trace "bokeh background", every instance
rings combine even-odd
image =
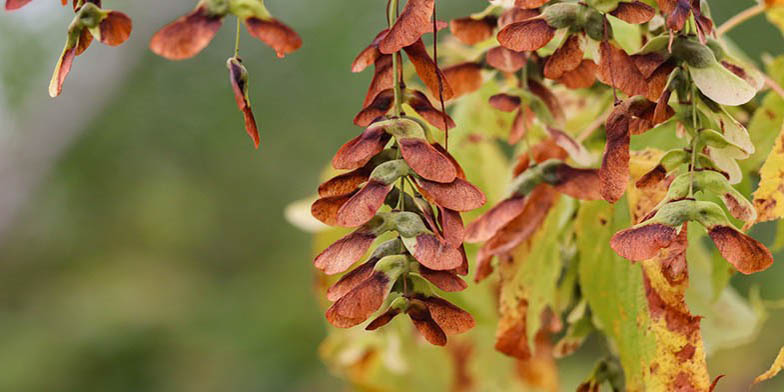
[[[284,209],[289,203],[314,193],[321,170],[339,146],[359,131],[350,123],[362,100],[370,74],[350,74],[350,62],[384,24],[383,0],[268,0],[269,9],[300,32],[305,42],[301,50],[283,60],[244,32],[240,51],[251,74],[251,96],[262,133],[262,148],[256,152],[246,135],[229,87],[224,61],[233,51],[234,21],[229,19],[210,47],[193,60],[173,63],[149,53],[146,44],[157,29],[193,7],[194,1],[105,1],[107,7],[125,10],[135,21],[130,42],[117,49],[96,44],[77,60],[61,97],[53,101],[46,95],[50,73],[62,46],[72,13],[52,0],[37,0],[23,10],[0,15],[0,391],[332,391],[345,390],[318,359],[317,350],[326,328],[314,295],[310,236],[285,222]],[[784,312],[772,312],[757,342],[717,354],[711,362],[712,374],[736,372],[752,377],[767,367],[783,343]],[[759,17],[730,34],[755,59],[764,53],[781,54],[784,42],[778,31]],[[764,298],[784,298],[784,266],[780,264],[757,277],[735,277],[732,282],[744,295],[752,285],[760,284]],[[439,17],[446,20],[483,8],[484,2],[475,0],[440,1]],[[717,22],[755,3],[750,0],[711,0]],[[757,390],[784,391],[779,380]]]

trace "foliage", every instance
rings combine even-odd
[[[320,185],[310,213],[323,224],[351,229],[326,229],[318,225],[319,252],[314,261],[330,304],[325,316],[332,326],[345,329],[363,324],[372,334],[353,329],[332,331],[321,352],[332,368],[361,389],[419,389],[450,386],[456,390],[505,390],[518,383],[547,390],[559,389],[556,360],[575,353],[591,334],[601,335],[609,356],[599,361],[577,390],[592,391],[605,384],[614,390],[713,390],[717,384],[708,372],[707,357],[713,347],[730,347],[754,334],[725,335],[720,324],[703,323],[690,307],[700,307],[701,314],[749,321],[730,326],[754,330],[762,317],[749,316],[749,304],[726,285],[733,270],[747,275],[762,272],[774,263],[768,247],[745,232],[755,223],[781,218],[782,145],[779,127],[750,134],[748,130],[776,123],[782,108],[780,97],[768,96],[759,107],[753,100],[766,85],[779,86],[728,48],[716,32],[706,2],[659,0],[656,4],[639,1],[493,1],[484,11],[448,24],[453,36],[439,41],[435,0],[408,0],[401,11],[397,0],[390,0],[385,11],[389,23],[354,60],[354,73],[374,65],[373,80],[354,123],[366,129],[339,149],[332,161],[333,176]],[[149,45],[155,53],[173,60],[191,57],[206,46],[229,13],[246,23],[250,33],[274,48],[280,57],[301,47],[297,33],[271,17],[260,0],[203,1],[194,11],[160,30]],[[86,49],[93,37],[114,46],[130,36],[130,19],[95,2],[74,1],[75,16],[49,92],[58,96],[74,58]],[[239,42],[227,64],[236,100],[256,147],[260,140],[248,93],[249,73],[238,56]],[[751,202],[747,186],[757,172],[762,178]],[[493,339],[497,350],[515,359],[506,363],[487,349]],[[777,1],[760,6],[776,21]],[[434,32],[432,56],[421,37]],[[781,60],[771,64],[770,74],[780,75]],[[477,284],[470,285],[462,279],[472,270]],[[8,0],[6,9],[18,8],[27,3]],[[437,370],[451,362],[451,377]],[[716,303],[733,304],[717,315]],[[761,170],[758,155],[770,148]],[[493,289],[478,284],[491,276]],[[759,380],[775,376],[777,364]],[[423,347],[423,341],[446,348]],[[406,314],[412,326],[399,321]],[[472,222],[464,227],[463,212]]]

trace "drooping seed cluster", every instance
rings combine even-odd
[[[464,228],[460,213],[481,207],[485,202],[484,193],[467,181],[461,166],[435,138],[431,126],[446,132],[455,125],[447,114],[437,109],[423,92],[405,88],[401,80],[402,62],[401,51],[405,52],[421,79],[431,92],[450,100],[455,94],[447,79],[428,53],[422,40],[422,35],[433,30],[434,1],[408,1],[398,18],[395,3],[388,10],[390,23],[356,59],[352,68],[355,73],[374,63],[375,74],[365,100],[365,106],[355,118],[355,124],[367,127],[362,133],[342,146],[333,159],[332,166],[337,170],[348,170],[319,186],[319,198],[312,206],[313,215],[326,224],[357,229],[329,247],[315,258],[315,266],[329,275],[345,272],[365,255],[377,238],[387,239],[376,247],[368,259],[338,280],[328,291],[327,297],[335,303],[327,310],[327,318],[334,326],[346,328],[360,324],[385,305],[385,310],[365,328],[372,331],[386,324],[399,314],[406,313],[420,333],[432,344],[445,345],[448,335],[465,332],[475,324],[468,313],[440,297],[435,289],[451,292],[463,290],[467,285],[459,276],[468,274],[468,262],[463,244]],[[413,117],[404,113],[403,103],[420,117]]]
[[[302,44],[301,38],[294,30],[272,17],[262,0],[200,0],[193,11],[166,26],[154,35],[150,43],[150,49],[157,54],[170,60],[181,60],[188,59],[198,54],[210,43],[221,26],[225,17],[232,14],[245,24],[249,33],[271,47],[280,58],[297,50]],[[59,96],[66,78],[70,71],[75,57],[83,53],[90,45],[94,38],[107,45],[117,46],[125,42],[130,36],[132,25],[131,19],[121,12],[101,9],[101,0],[73,0],[73,8],[76,15],[68,30],[66,44],[55,68],[49,88],[50,97]],[[239,110],[243,112],[246,131],[258,149],[260,139],[257,124],[252,111],[248,91],[248,73],[239,56],[239,39],[240,31],[238,24],[237,43],[233,56],[227,60],[226,65],[229,70],[230,81]],[[6,0],[5,10],[17,10],[33,0]],[[68,0],[62,0],[64,6]]]

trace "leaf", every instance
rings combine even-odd
[[[782,128],[773,148],[763,166],[760,172],[761,179],[758,188],[754,193],[754,204],[758,214],[757,223],[783,218],[784,215],[784,128]]]
[[[562,268],[560,239],[566,230],[574,210],[574,205],[570,200],[562,198],[551,210],[542,226],[532,238],[513,252],[512,260],[500,263],[499,269],[501,280],[500,306],[502,318],[521,319],[525,321],[525,335],[528,340],[529,349],[533,346],[534,340],[543,325],[542,320],[543,313],[548,309],[555,309],[558,281]],[[519,314],[524,309],[525,314]]]
[[[784,367],[784,347],[783,347],[774,361],[769,370],[759,376],[754,380],[753,384],[757,384],[764,381],[768,380],[776,376]]]
[[[657,367],[647,386],[652,390],[672,390],[681,389],[686,390],[705,391],[709,389],[711,381],[708,373],[705,353],[700,326],[700,317],[692,314],[688,309],[685,298],[689,282],[688,266],[686,259],[686,251],[689,245],[687,230],[685,226],[678,237],[669,247],[665,248],[653,259],[642,262],[649,310],[652,320],[651,329],[656,340],[656,361],[651,365]]]
[[[690,309],[696,314],[704,316],[701,324],[705,350],[708,357],[719,350],[735,348],[750,342],[758,335],[765,317],[733,288],[727,284],[733,268],[715,251],[706,246],[706,233],[695,225],[691,225],[689,235],[690,246],[687,255],[689,262],[690,284],[686,298]]]
[[[766,14],[767,18],[770,22],[778,27],[780,31],[784,34],[784,6],[778,5],[771,7],[767,9]]]
[[[766,158],[774,143],[778,135],[774,130],[781,129],[784,119],[784,98],[774,91],[770,91],[763,99],[760,108],[755,111],[748,127],[752,143],[756,148],[755,153],[748,159],[741,162],[744,173],[758,170]],[[776,81],[780,84],[784,83],[784,56],[778,56],[767,68],[768,74]]]
[[[595,325],[607,335],[619,357],[626,376],[626,386],[628,391],[646,391],[646,379],[650,377],[650,367],[656,351],[656,343],[649,331],[651,321],[648,315],[640,264],[632,264],[616,255],[609,247],[609,240],[613,233],[629,226],[629,220],[620,206],[616,214],[614,207],[603,201],[582,203],[579,210],[575,227],[579,257],[579,279],[582,291],[593,313]]]
[[[730,71],[713,58],[711,58],[712,61],[705,67],[700,68],[696,67],[689,67],[689,71],[696,85],[702,93],[714,101],[722,105],[735,106],[743,105],[753,99],[757,92],[757,89]]]

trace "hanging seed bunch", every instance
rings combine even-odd
[[[123,12],[103,9],[101,0],[73,0],[72,5],[75,15],[67,31],[65,47],[56,64],[49,87],[49,93],[52,98],[59,96],[62,91],[63,85],[76,57],[84,53],[95,39],[104,44],[112,46],[119,46],[129,38],[132,28],[132,20]],[[30,3],[33,0],[6,0],[5,7],[7,11],[16,10]],[[67,0],[62,0],[62,5],[67,5]]]
[[[398,314],[406,314],[425,339],[435,345],[446,345],[448,335],[462,333],[472,328],[475,322],[470,314],[440,297],[436,291],[454,292],[463,290],[467,285],[459,276],[468,274],[468,262],[463,244],[464,227],[460,213],[481,207],[485,202],[484,193],[467,181],[460,165],[434,137],[431,126],[446,132],[455,125],[445,112],[435,108],[423,92],[406,88],[402,80],[402,51],[406,54],[423,82],[435,96],[450,100],[455,94],[426,49],[421,36],[444,25],[433,21],[435,1],[409,0],[399,15],[397,1],[392,0],[387,10],[389,24],[355,60],[352,69],[357,72],[375,64],[375,74],[365,100],[365,106],[355,118],[355,124],[367,127],[363,132],[340,148],[332,162],[334,169],[350,171],[332,178],[319,187],[319,199],[312,205],[312,215],[327,224],[357,229],[330,246],[315,258],[315,266],[327,274],[343,273],[362,258],[379,238],[386,240],[376,246],[367,260],[347,273],[328,290],[327,298],[335,303],[326,312],[327,321],[338,327],[347,328],[361,324],[381,309],[380,314],[365,327],[372,331],[388,323]],[[412,117],[405,113],[404,104],[421,117]]]
[[[234,55],[227,60],[226,65],[229,71],[230,81],[238,108],[243,113],[246,132],[251,138],[255,147],[259,148],[260,138],[257,124],[253,114],[249,97],[249,74],[239,55],[240,29],[240,22],[244,23],[249,33],[272,48],[280,58],[300,48],[302,44],[301,38],[293,29],[274,18],[266,8],[263,0],[200,0],[193,11],[166,26],[156,33],[150,43],[150,49],[157,54],[170,60],[182,60],[192,58],[208,46],[228,15],[234,15],[237,19],[237,35]]]
[[[207,47],[223,23],[224,18],[231,14],[237,17],[237,36],[234,55],[227,60],[226,65],[229,71],[229,78],[238,108],[243,113],[246,131],[257,149],[260,143],[259,131],[251,106],[249,95],[249,74],[239,55],[240,23],[244,23],[249,33],[269,46],[282,58],[300,48],[303,42],[295,31],[272,16],[262,0],[200,0],[193,11],[166,26],[154,35],[150,43],[150,49],[157,54],[170,60],[183,60],[193,57]],[[61,95],[63,85],[75,59],[88,48],[94,39],[111,46],[121,45],[129,38],[132,27],[131,19],[121,12],[101,9],[101,0],[73,0],[74,19],[68,29],[66,45],[56,65],[49,88],[50,97]],[[33,0],[6,0],[5,10],[17,10]],[[64,6],[68,0],[62,0]]]

